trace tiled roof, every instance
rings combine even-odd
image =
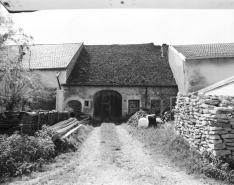
[[[234,57],[234,43],[221,43],[219,44],[208,44],[190,45],[181,45],[173,46],[177,51],[181,53],[188,59],[193,59],[212,58],[225,58]]]
[[[155,86],[159,85],[166,86],[176,85],[173,75],[168,62],[167,58],[161,57],[161,53],[160,46],[156,46],[152,43],[148,44],[124,45],[85,45],[67,81],[67,85],[71,84],[78,85],[148,85]]]
[[[37,45],[29,46],[30,50],[27,53],[23,58],[23,62],[24,66],[28,67],[31,69],[45,69],[66,68],[69,63],[79,49],[82,45],[82,43],[72,43],[70,44],[55,44]]]

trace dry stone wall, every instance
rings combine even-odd
[[[178,94],[177,99],[177,104],[175,108],[175,117],[176,131],[188,141],[191,146],[201,153],[208,152],[214,156],[222,156],[230,159],[234,159],[234,97],[228,96],[220,96],[206,95],[202,93],[193,93],[185,96]]]

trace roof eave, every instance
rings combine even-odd
[[[59,67],[55,68],[31,68],[28,70],[65,70],[68,68],[66,67]]]
[[[232,57],[208,57],[194,58],[186,58],[186,60],[194,60],[207,59],[227,59],[234,58],[234,56],[230,56]]]
[[[126,85],[128,84],[120,85],[122,84],[114,85],[115,84],[111,85],[112,84],[104,85],[100,85],[84,84],[61,84],[61,86],[101,86],[99,87],[109,86],[113,87],[116,86],[114,87],[118,86],[121,87],[119,86],[126,87],[177,87],[177,85],[130,85],[132,84]]]

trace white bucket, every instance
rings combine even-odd
[[[149,123],[148,119],[143,117],[144,118],[140,118],[138,122],[138,127],[147,128],[149,124]]]

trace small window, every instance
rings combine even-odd
[[[85,107],[89,107],[89,101],[85,101],[84,104]]]

